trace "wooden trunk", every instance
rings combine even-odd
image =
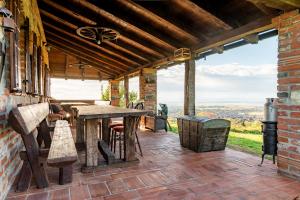
[[[180,140],[180,144],[184,147],[197,152],[204,152],[221,150],[225,149],[230,129],[230,121],[222,119],[212,119],[196,117],[187,116],[177,118],[178,128]]]

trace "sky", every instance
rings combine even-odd
[[[216,54],[209,56],[206,59],[196,60],[196,104],[220,104],[235,103],[258,104],[263,104],[266,97],[276,97],[277,75],[277,37],[274,37],[261,41],[257,44],[251,44],[226,51],[222,54]],[[51,86],[52,97],[59,99],[100,99],[101,89],[107,87],[107,82],[56,79],[52,79]],[[183,104],[184,65],[182,64],[158,71],[158,102],[170,104]],[[129,80],[129,90],[138,91],[138,77],[134,77]]]

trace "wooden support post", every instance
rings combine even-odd
[[[99,154],[98,149],[98,132],[97,127],[98,119],[87,119],[86,122],[86,166],[89,167],[94,167],[98,165],[98,158]]]
[[[189,115],[194,116],[195,114],[195,61],[192,57],[192,59],[185,61],[185,72],[184,99],[184,115]]]
[[[129,80],[127,75],[125,76],[124,77],[124,91],[125,101],[125,105],[126,107],[129,103]]]
[[[136,156],[135,155],[135,133],[137,126],[137,122],[138,122],[137,118],[139,118],[136,116],[127,116],[129,117],[124,117],[124,127],[125,125],[124,131],[125,143],[124,147],[125,157],[125,161],[133,161],[137,160]]]

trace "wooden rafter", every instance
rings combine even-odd
[[[224,29],[225,30],[231,30],[232,28],[231,26],[226,23],[225,22],[209,12],[205,10],[189,0],[172,0],[172,5],[174,5],[180,8],[186,12],[193,16],[194,19],[197,20],[204,21],[213,26]]]
[[[264,11],[264,8],[270,8],[282,10],[286,11],[289,10],[297,8],[300,8],[300,1],[298,0],[247,0],[255,5],[263,11]]]
[[[69,50],[68,48],[64,48],[63,45],[59,44],[56,41],[49,39],[49,44],[53,47],[65,53],[82,60],[88,64],[90,64],[92,66],[96,69],[112,77],[116,74],[116,72],[110,69],[108,69],[102,65],[100,63],[93,60],[89,59],[83,55],[75,51]]]
[[[96,66],[101,66],[102,69],[106,70],[106,72],[110,72],[116,74],[120,73],[121,71],[121,70],[113,68],[102,63],[99,59],[95,58],[90,55],[83,52],[79,50],[75,49],[69,44],[64,43],[56,39],[50,38],[48,38],[49,43],[61,48],[61,49],[65,49],[64,50],[74,54],[78,54],[78,57],[80,57],[91,60],[94,64],[95,65],[96,63]]]
[[[122,35],[118,38],[118,40],[123,42],[138,49],[139,50],[156,57],[157,58],[162,58],[163,56],[162,54],[148,47],[138,43],[133,40]],[[68,28],[76,30],[79,27],[50,13],[41,9],[41,14],[46,17],[60,23],[60,24],[68,27]],[[84,40],[90,43],[88,44],[92,44],[96,45],[96,44],[87,40]],[[104,51],[106,50],[100,47],[102,51]],[[106,53],[112,53],[110,52],[106,51],[108,52]],[[128,49],[130,48],[128,47],[127,47]]]
[[[81,45],[75,43],[57,35],[50,32],[46,31],[48,38],[51,39],[53,38],[58,41],[65,45],[67,49],[67,47],[77,49],[81,49],[85,51],[81,53],[88,56],[86,57],[92,58],[100,63],[109,67],[116,70],[117,71],[126,71],[126,68],[117,65],[113,65],[113,64],[102,59],[100,57],[97,53],[92,51]]]
[[[90,10],[97,14],[101,17],[123,29],[145,39],[158,47],[170,52],[172,52],[177,48],[172,45],[155,36],[154,36],[131,24],[117,17],[106,11],[87,1],[79,0],[72,0],[72,2],[73,2],[80,6]]]
[[[166,32],[171,36],[178,38],[181,40],[186,41],[191,44],[193,45],[199,43],[199,39],[191,34],[187,32],[173,24],[157,15],[141,6],[138,4],[130,0],[125,0],[127,1],[121,0],[117,0],[117,3],[121,4],[123,6],[131,11],[148,20],[152,25],[162,29]]]
[[[76,19],[82,22],[91,26],[93,26],[97,25],[97,23],[87,18],[82,16],[67,8],[58,4],[53,1],[45,0],[41,0],[41,1],[49,6],[50,6]]]
[[[123,64],[124,61],[130,64],[135,65],[139,65],[139,64],[115,53],[108,50],[94,43],[84,39],[80,37],[66,31],[51,24],[46,22],[43,22],[43,24],[47,27],[49,27],[59,32],[65,37],[67,38],[71,38],[70,37],[90,46],[97,48],[101,52],[97,51],[101,56],[102,57],[123,66],[129,66]],[[118,58],[124,60],[122,61],[117,60],[110,58],[112,57],[107,56],[102,53],[100,53],[104,51],[106,53],[111,53],[109,54],[115,56]]]
[[[214,37],[210,40],[200,45],[193,48],[192,50],[193,54],[198,54],[214,48],[222,46],[228,43],[236,41],[244,38],[249,35],[269,30],[275,27],[275,25],[271,23],[271,18],[262,18],[238,28],[227,32],[219,36]],[[144,65],[124,74],[120,74],[117,78],[121,78],[125,76],[130,74],[135,73],[143,68],[150,67],[158,68],[158,67],[162,66],[167,65],[170,63],[176,64],[180,62],[174,62],[174,56],[170,56],[156,61],[150,64],[148,64]]]
[[[128,69],[132,69],[132,67],[127,67],[129,66],[120,63],[116,61],[112,62],[112,61],[103,57],[103,54],[94,51],[84,46],[79,44],[80,43],[75,43],[71,40],[65,37],[63,37],[52,32],[46,31],[45,31],[47,34],[47,36],[51,36],[55,37],[63,42],[69,43],[69,44],[73,45],[74,48],[78,48],[84,50],[85,52],[89,52],[90,55],[94,55],[95,57],[96,58],[104,64],[110,66],[114,68],[123,70]]]

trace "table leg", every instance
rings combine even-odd
[[[107,118],[103,118],[102,121],[102,138],[106,143],[108,146],[110,142],[110,131],[108,127],[109,125],[109,120],[111,119]]]
[[[125,161],[132,161],[137,160],[135,152],[135,132],[137,127],[138,117],[136,116],[127,116],[129,117],[124,117],[124,135],[125,139],[124,143],[125,143],[124,147],[125,155]]]
[[[90,119],[86,120],[86,166],[89,167],[94,167],[98,165],[98,149],[97,145],[98,141],[98,132],[97,127],[98,119]]]
[[[77,118],[76,129],[76,143],[83,143],[84,141],[84,119]]]

